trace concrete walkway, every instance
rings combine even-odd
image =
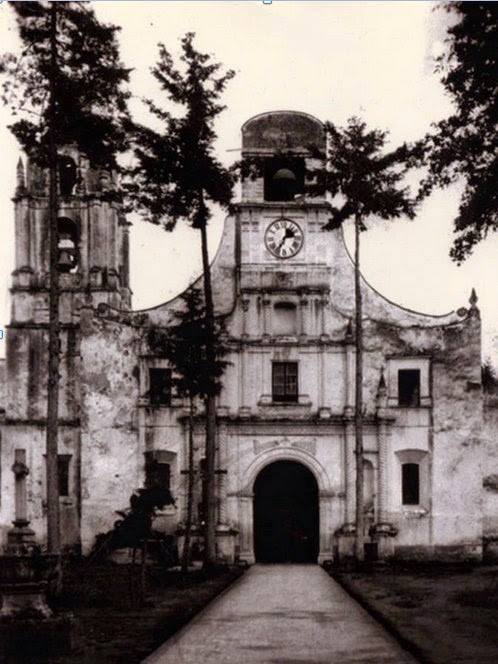
[[[406,664],[415,662],[378,623],[374,620],[334,581],[317,565],[256,565],[220,596],[179,632],[144,661],[148,664],[247,664],[255,662],[269,664],[344,664],[364,662],[370,664],[392,663]]]

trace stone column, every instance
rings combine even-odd
[[[29,521],[27,513],[27,483],[26,479],[29,473],[29,470],[26,464],[26,449],[16,449],[12,470],[15,476],[15,519],[13,523],[14,528],[9,531],[8,536],[8,540],[9,544],[19,544],[30,543],[34,541],[34,533],[29,527]]]
[[[326,491],[321,491],[319,495],[319,550],[318,563],[321,564],[332,559],[331,530],[331,502],[333,495]]]
[[[379,419],[377,431],[378,441],[378,514],[377,521],[380,523],[387,523],[387,502],[388,498],[387,473],[387,427],[384,419]]]
[[[348,420],[345,425],[345,495],[345,524],[348,526],[355,523],[356,489],[356,470],[355,447],[355,432],[353,420]]]
[[[23,198],[22,202],[18,200],[15,214],[16,218],[15,251],[15,265],[16,269],[25,269],[30,267],[30,228],[29,209]]]
[[[345,409],[345,415],[352,415],[354,411],[355,397],[355,356],[354,343],[351,326],[351,322],[349,322],[345,340],[346,363],[345,380],[345,392],[346,396]]]
[[[268,295],[264,294],[262,298],[262,304],[263,310],[262,308],[263,318],[263,337],[268,337],[271,333],[271,311],[270,307],[271,303],[271,300]]]
[[[239,517],[240,521],[239,525],[240,529],[240,560],[250,564],[255,563],[253,536],[253,494],[251,493],[244,494],[239,495]]]
[[[323,341],[329,340],[329,335],[327,331],[326,324],[327,323],[326,318],[326,314],[327,308],[329,301],[327,297],[322,297],[320,301],[321,311],[321,329],[320,334]]]
[[[398,530],[389,522],[388,507],[388,482],[387,473],[389,452],[388,447],[388,430],[389,412],[387,408],[387,387],[385,382],[383,369],[381,369],[377,397],[377,439],[378,449],[377,516],[374,530],[378,548],[378,555],[380,559],[386,559],[392,557],[394,553],[394,538]]]
[[[242,301],[242,338],[244,339],[249,336],[248,331],[248,313],[250,304],[250,300],[247,298],[243,298]]]
[[[307,325],[306,320],[308,313],[308,299],[305,295],[301,296],[299,301],[300,319],[300,331],[299,336],[304,339],[306,338],[307,334]]]
[[[220,421],[218,425],[218,463],[217,474],[218,480],[217,484],[218,492],[218,511],[217,520],[219,525],[227,525],[227,428],[225,422]]]

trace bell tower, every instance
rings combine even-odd
[[[60,344],[59,430],[58,438],[61,535],[63,547],[78,548],[80,539],[81,500],[85,490],[80,483],[81,456],[81,423],[85,415],[81,408],[84,392],[80,348],[82,335],[89,333],[81,324],[81,306],[97,308],[101,303],[115,309],[130,310],[130,299],[128,253],[128,225],[123,215],[117,191],[116,173],[95,167],[71,145],[59,150],[58,163],[59,209],[58,214],[59,241],[58,245]],[[10,468],[20,454],[29,470],[27,516],[39,542],[45,539],[45,438],[46,434],[49,291],[49,217],[48,172],[29,160],[25,166],[20,159],[17,168],[17,185],[14,198],[15,212],[15,269],[12,275],[11,296],[11,319],[6,336],[6,378],[5,433],[1,463],[3,468]],[[13,477],[8,474],[2,487],[5,498],[0,506],[0,517],[3,523],[10,523],[15,517]]]
[[[89,295],[94,306],[104,302],[113,308],[130,309],[128,224],[124,218],[116,189],[116,174],[108,170],[92,167],[87,158],[73,146],[67,146],[59,151],[58,166],[59,206],[58,220],[59,238],[60,305],[61,321],[73,315],[83,297],[88,301]],[[49,239],[48,172],[29,160],[25,167],[20,158],[17,168],[17,185],[14,199],[16,251],[12,285],[12,322],[41,321],[48,306]]]

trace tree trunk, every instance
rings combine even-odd
[[[187,514],[186,518],[181,568],[183,573],[187,575],[190,555],[190,545],[193,514],[193,499],[194,477],[194,443],[193,439],[194,429],[194,399],[190,395],[189,400],[188,449],[188,476],[187,499]]]
[[[356,515],[355,524],[356,528],[355,545],[355,557],[357,561],[362,561],[364,557],[364,507],[363,503],[364,489],[363,446],[363,338],[362,315],[362,304],[360,262],[360,233],[361,217],[360,213],[355,214],[355,262],[354,266],[355,274],[355,338],[356,360],[355,401],[355,443],[356,465]]]
[[[57,152],[55,129],[55,121],[57,58],[56,31],[57,27],[57,3],[52,1],[50,19],[51,24],[50,41],[51,64],[50,83],[49,114],[49,243],[50,250],[49,261],[49,329],[48,354],[47,411],[46,451],[47,502],[47,539],[48,553],[60,555],[59,497],[58,476],[58,426],[60,327],[59,314],[58,229]]]
[[[205,399],[206,419],[206,431],[205,454],[206,463],[205,470],[206,521],[205,528],[205,556],[204,563],[207,568],[216,565],[216,481],[215,468],[216,446],[216,399],[214,385]],[[215,361],[213,344],[214,330],[214,309],[209,258],[207,242],[207,214],[205,220],[200,222],[204,290],[206,325],[206,357],[208,366],[214,366]],[[200,206],[206,207],[201,194]]]

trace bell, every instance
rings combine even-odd
[[[296,176],[293,171],[287,168],[282,168],[277,170],[273,177],[274,181],[279,181],[296,182]]]
[[[68,249],[63,248],[59,250],[58,264],[58,268],[59,272],[64,273],[68,273],[72,270],[75,265],[74,255],[72,251]]]
[[[285,201],[293,200],[297,190],[297,179],[295,173],[291,170],[287,168],[281,168],[277,170],[273,176],[273,180],[275,199]]]

